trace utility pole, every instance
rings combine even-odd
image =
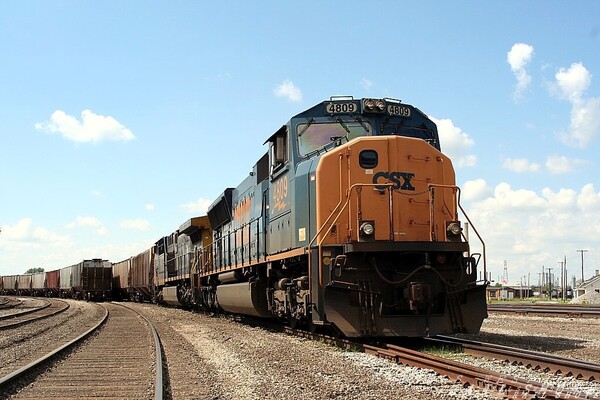
[[[558,261],[558,263],[560,266],[560,279],[561,285],[562,287],[563,277],[563,263],[562,261]],[[557,296],[558,298],[558,295]]]
[[[566,301],[567,291],[567,282],[568,278],[567,269],[567,257],[565,254],[564,259],[564,265],[563,263],[564,269],[563,289],[563,301]]]
[[[549,295],[550,301],[552,298],[552,274],[551,272],[553,268],[548,267],[549,286]]]
[[[587,250],[585,250],[581,249],[583,250],[578,250],[576,251],[581,253],[581,281],[583,284],[584,280],[584,253],[589,251]]]
[[[541,293],[541,297],[543,297],[544,288],[546,285],[546,270],[544,265],[542,265],[542,273]]]

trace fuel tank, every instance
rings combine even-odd
[[[169,305],[176,306],[182,306],[178,298],[178,289],[175,285],[170,287],[164,287],[162,290],[163,302]]]
[[[260,317],[272,317],[272,313],[268,310],[266,289],[267,290],[266,282],[260,281],[235,283],[221,285],[217,287],[217,300],[220,307],[224,310],[231,313],[235,313]]]

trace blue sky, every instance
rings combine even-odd
[[[226,1],[125,2],[57,1],[0,2],[0,275],[20,273],[31,267],[59,268],[87,258],[102,257],[117,261],[139,252],[192,216],[200,215],[224,188],[238,185],[266,150],[261,144],[291,116],[334,95],[398,98],[421,109],[438,123],[444,151],[453,158],[464,205],[487,245],[488,267],[494,280],[501,276],[505,259],[511,282],[528,275],[535,284],[543,266],[559,270],[558,262],[566,256],[569,275],[581,275],[580,249],[585,249],[586,278],[600,268],[600,183],[598,178],[600,135],[600,2],[549,1],[363,2],[349,0],[324,2]]]

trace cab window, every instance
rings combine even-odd
[[[279,169],[285,165],[288,161],[288,133],[287,129],[281,129],[271,138],[269,151],[270,151],[269,158],[271,162],[270,168],[271,174]]]
[[[372,130],[369,124],[365,122],[347,122],[343,121],[341,122],[313,123],[299,124],[297,128],[298,146],[300,155],[305,156],[317,150],[322,149],[335,142],[343,138],[348,141],[360,136],[368,136]]]

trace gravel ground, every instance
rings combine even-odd
[[[564,318],[541,316],[523,316],[511,314],[490,313],[490,317],[485,320],[479,335],[456,335],[467,339],[483,341],[559,355],[571,358],[598,362],[600,358],[600,319],[590,318]],[[577,380],[571,377],[554,376],[540,371],[534,371],[523,366],[515,366],[503,362],[486,360],[465,356],[459,356],[455,358],[461,362],[465,362],[504,373],[554,385],[558,387],[579,392],[585,397],[592,398],[600,398],[600,382],[586,382]]]
[[[48,303],[46,302],[48,301],[41,299],[30,298],[24,297],[17,298],[23,301],[23,303],[17,306],[9,308],[4,308],[0,309],[0,315],[7,315],[12,314],[23,311],[33,308],[42,306]]]
[[[169,396],[174,399],[206,398],[211,399],[339,399],[430,399],[434,398],[457,399],[491,398],[491,396],[454,383],[430,371],[396,365],[384,360],[360,353],[341,351],[328,345],[244,325],[223,317],[211,317],[179,310],[140,304],[130,304],[148,317],[156,326],[162,341],[167,362],[171,392]]]
[[[68,341],[73,339],[96,323],[104,312],[102,308],[95,304],[72,300],[63,300],[70,304],[70,308],[64,312],[52,317],[0,332],[0,376],[7,374],[46,354],[49,350],[55,348]]]

